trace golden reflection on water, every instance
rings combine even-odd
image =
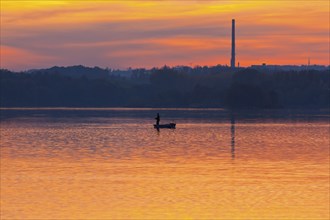
[[[1,219],[8,219],[309,219],[329,219],[329,128],[327,123],[286,122],[278,123],[242,123],[235,121],[202,124],[192,121],[179,124],[177,130],[161,130],[159,133],[146,123],[142,126],[134,120],[126,120],[108,121],[104,119],[106,123],[98,121],[90,123],[68,121],[64,122],[13,121],[1,123]]]

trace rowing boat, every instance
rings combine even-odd
[[[154,124],[154,128],[157,129],[166,128],[171,129],[175,129],[176,128],[176,124],[174,123],[171,123],[167,124],[162,124],[158,125]]]

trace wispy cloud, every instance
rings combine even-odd
[[[230,54],[230,20],[235,17],[237,21],[237,56],[243,65],[248,65],[265,60],[271,63],[290,63],[299,64],[305,62],[305,56],[312,56],[317,63],[328,64],[328,52],[323,48],[328,48],[328,28],[329,2],[321,0],[310,2],[300,2],[298,6],[296,1],[143,1],[42,1],[35,0],[29,1],[11,1],[3,0],[1,10],[1,44],[6,46],[2,48],[1,56],[8,55],[9,48],[16,48],[16,59],[7,59],[1,63],[2,67],[16,69],[56,65],[70,65],[75,64],[108,66],[110,67],[149,66],[186,64],[192,62],[204,65],[228,64]],[[27,56],[34,57],[33,62],[18,65],[18,60],[25,60]]]

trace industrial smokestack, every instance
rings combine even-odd
[[[232,19],[232,44],[231,59],[231,68],[235,68],[235,19]]]

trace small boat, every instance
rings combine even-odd
[[[157,129],[163,128],[174,129],[176,128],[176,123],[171,123],[167,124],[162,124],[158,125],[154,124],[154,128]]]

